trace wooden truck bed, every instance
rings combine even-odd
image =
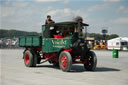
[[[37,47],[41,46],[41,37],[39,36],[22,36],[24,37],[20,37],[19,40],[19,46],[22,47]]]

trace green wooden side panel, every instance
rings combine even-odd
[[[25,46],[25,37],[20,37],[19,40],[19,46]]]
[[[33,37],[33,46],[40,46],[40,42],[41,44],[40,40],[41,41],[39,37]]]
[[[32,46],[32,37],[26,37],[26,46]]]
[[[24,37],[20,37],[19,40],[19,46],[23,47],[28,46],[40,46],[41,44],[41,42],[39,41],[41,41],[39,36],[28,36]]]
[[[45,38],[43,39],[42,40],[42,49],[43,47],[42,51],[47,53],[50,52],[57,52],[61,50],[63,48],[67,49],[68,47],[69,49],[69,39],[68,38],[60,39],[49,38]]]

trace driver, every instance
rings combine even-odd
[[[45,23],[46,24],[56,23],[51,19],[51,17],[52,16],[48,15],[46,20]]]

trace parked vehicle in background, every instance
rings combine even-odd
[[[8,49],[15,48],[19,48],[19,47],[18,43],[19,44],[18,40],[19,42],[18,38],[1,38],[0,41],[0,48],[8,48],[6,49],[10,48]]]

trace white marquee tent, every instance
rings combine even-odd
[[[112,50],[113,49],[124,50],[128,50],[128,38],[126,37],[118,37],[107,41],[107,43],[108,49]]]

